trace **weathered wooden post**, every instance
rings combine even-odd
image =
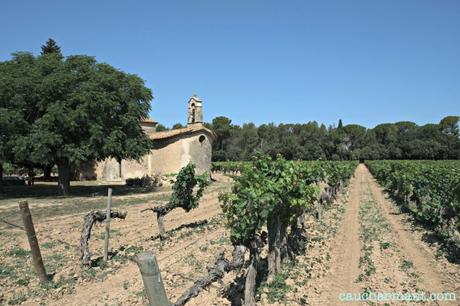
[[[145,289],[148,297],[150,306],[170,306],[171,304],[168,299],[165,290],[156,258],[152,252],[144,252],[137,255],[133,258],[133,261],[136,262],[140,270],[144,284]]]
[[[107,211],[105,223],[105,231],[104,250],[104,261],[107,261],[108,259],[109,238],[110,234],[110,221],[111,215],[112,195],[112,188],[108,188],[108,192]]]
[[[27,200],[19,202],[19,206],[21,213],[25,229],[28,239],[31,250],[34,267],[37,274],[41,282],[45,283],[49,281],[43,262],[38,242],[36,236],[36,234],[33,223]]]

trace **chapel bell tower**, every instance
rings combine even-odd
[[[188,102],[188,126],[197,124],[202,125],[203,123],[202,102],[202,101],[198,96],[194,95],[193,95]]]

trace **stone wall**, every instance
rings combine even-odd
[[[148,155],[138,161],[134,160],[121,160],[121,169],[119,164],[114,158],[110,158],[100,162],[98,162],[95,168],[95,178],[99,180],[106,181],[118,181],[130,178],[142,177],[149,174],[148,161]]]
[[[189,134],[168,139],[155,141],[155,146],[150,155],[152,168],[151,174],[165,174],[178,173],[180,169],[189,163],[193,163],[196,167],[197,174],[201,174],[207,171],[210,171],[211,163],[212,146],[209,133],[201,132]]]
[[[201,174],[211,169],[212,144],[210,140],[213,136],[204,130],[159,140],[155,140],[153,150],[139,161],[131,160],[122,160],[121,165],[121,170],[119,164],[113,157],[97,163],[94,167],[88,169],[84,174],[85,177],[89,177],[104,181],[117,181],[132,178],[142,177],[145,175],[161,175],[178,173],[180,169],[189,163],[193,163],[196,167],[197,174]]]

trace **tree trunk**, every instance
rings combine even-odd
[[[267,226],[268,230],[268,244],[269,248],[268,259],[268,272],[267,283],[271,283],[274,279],[275,275],[279,273],[281,269],[281,247],[282,243],[281,230],[281,223],[279,218],[279,214],[275,211],[269,218]]]
[[[0,162],[0,192],[3,192],[3,183],[2,185],[3,177],[3,164],[4,163]]]
[[[256,306],[255,292],[256,294],[256,284],[258,268],[259,260],[259,255],[258,248],[255,242],[251,244],[250,251],[250,264],[247,269],[245,285],[244,296],[244,306]]]
[[[53,163],[48,163],[50,164],[45,165],[43,169],[43,176],[44,180],[50,180],[51,178],[51,172],[54,165]]]
[[[28,184],[29,186],[33,186],[34,184],[34,180],[35,174],[33,170],[33,168],[29,168],[27,169],[28,177]]]
[[[58,180],[58,184],[59,194],[62,195],[68,195],[70,191],[70,164],[68,160],[66,159],[62,159],[57,162],[59,176]]]

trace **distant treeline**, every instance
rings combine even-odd
[[[248,160],[256,152],[261,152],[274,156],[281,153],[286,159],[314,160],[319,159],[339,160],[366,159],[460,159],[459,116],[444,117],[438,124],[428,124],[421,126],[409,121],[381,124],[371,129],[355,124],[343,125],[341,120],[334,126],[319,125],[316,121],[300,124],[265,124],[258,126],[252,123],[246,123],[241,126],[233,124],[231,119],[222,116],[215,118],[206,126],[216,132],[217,138],[213,144],[213,161],[236,160]]]

